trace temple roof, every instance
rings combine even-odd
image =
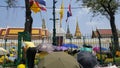
[[[65,36],[66,33],[62,27],[60,27],[60,22],[59,24],[57,20],[56,23],[56,36]],[[51,30],[51,35],[53,32],[53,30]]]
[[[24,28],[20,28],[16,27],[18,28],[4,28],[0,29],[0,39],[5,39],[3,38],[10,39],[18,39],[18,32],[23,32],[24,30]],[[32,28],[32,39],[39,39],[43,37],[48,36],[48,32],[49,34],[48,30],[45,30],[44,28],[44,30],[40,28]]]
[[[111,38],[112,35],[112,32],[111,29],[96,29],[96,31],[92,31],[92,38],[97,38],[99,35],[100,34],[101,37],[103,38]],[[120,33],[119,30],[117,30],[118,31],[118,37],[120,37]],[[98,33],[99,33],[99,34]]]
[[[97,30],[101,35],[105,34],[103,35],[108,34],[106,35],[110,34],[111,36],[112,32],[111,29],[97,29]]]
[[[98,37],[98,35],[97,31],[92,31],[92,38],[94,38]]]
[[[69,24],[67,27],[67,33],[65,34],[70,34]]]
[[[5,28],[1,28],[0,31],[0,38],[4,36],[6,31],[6,29]]]
[[[78,19],[76,23],[76,28],[75,35],[73,35],[77,38],[81,38],[81,34],[80,29],[78,23]]]
[[[71,33],[70,32],[69,25],[68,23],[67,29],[66,38],[69,39],[73,37]]]
[[[46,29],[46,25],[44,17],[42,20],[42,29]]]

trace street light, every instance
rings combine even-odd
[[[55,45],[57,45],[56,34],[56,30],[55,26],[56,22],[55,11],[55,3],[57,3],[57,1],[53,0],[53,36],[52,40],[53,40],[52,44]]]

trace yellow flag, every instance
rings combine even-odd
[[[64,12],[64,5],[63,0],[60,8],[60,13],[59,11],[60,15],[60,24],[62,19],[63,18]]]
[[[37,2],[33,2],[33,4],[30,9],[35,13],[40,12],[40,8]]]

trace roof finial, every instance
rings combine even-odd
[[[77,16],[76,28],[75,35],[73,35],[77,38],[81,38],[81,34],[78,22],[78,18]]]

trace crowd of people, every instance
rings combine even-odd
[[[2,64],[12,62],[14,63],[17,58],[17,49],[16,51],[15,47],[11,47],[13,48],[10,48],[8,53],[5,55],[0,55],[0,64]]]
[[[100,65],[99,61],[100,62],[96,56],[96,53],[93,51],[88,50],[86,51],[78,49],[73,49],[69,48],[66,50],[58,50],[54,49],[53,52],[64,52],[68,54],[69,55],[73,56],[75,58],[79,65],[79,68],[104,68],[101,66]],[[17,64],[17,68],[27,68],[25,67],[30,68],[35,68],[35,67],[37,64],[35,64],[36,53],[37,54],[41,54],[41,53],[46,51],[46,53],[48,48],[45,47],[47,46],[42,46],[42,45],[38,47],[35,46],[33,42],[24,42],[24,46],[22,46],[22,56],[21,54],[22,59],[18,65]],[[17,57],[18,59],[17,55],[17,51],[13,46],[10,50],[9,48],[9,53],[6,55],[0,56],[1,57],[0,59],[0,63],[5,63],[3,62],[7,63],[11,62],[16,63]],[[91,48],[93,47],[87,46],[82,46],[85,47],[92,49]],[[112,68],[112,67],[117,68],[114,64],[113,66],[111,65],[111,68]],[[39,49],[41,48],[45,49],[44,51]],[[44,54],[44,58],[48,53],[49,55],[49,52],[45,55]],[[36,68],[41,68],[38,66],[37,66]],[[36,58],[43,59],[39,57],[38,57]],[[4,59],[7,61],[2,60]],[[37,63],[39,64],[40,62]],[[107,68],[107,67],[103,67],[106,68]],[[111,51],[111,48],[110,49]],[[52,51],[51,52],[52,54]],[[110,68],[110,65],[109,67]]]

